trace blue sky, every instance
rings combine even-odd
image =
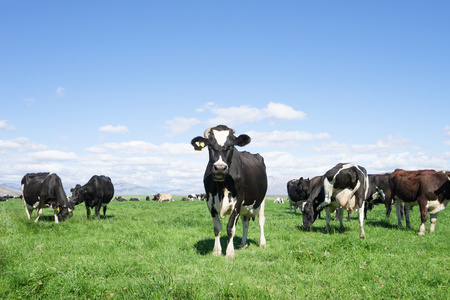
[[[252,142],[241,150],[261,153],[265,158],[269,180],[269,193],[285,193],[287,180],[301,176],[308,177],[322,174],[339,162],[352,162],[362,165],[371,173],[392,171],[396,168],[413,169],[450,169],[450,22],[448,18],[450,3],[446,1],[35,1],[10,1],[0,0],[0,183],[18,182],[28,172],[50,171],[59,174],[66,188],[85,182],[94,174],[106,174],[116,181],[125,181],[160,191],[201,192],[203,172],[207,162],[207,151],[195,152],[190,145],[190,139],[202,134],[207,127],[223,123],[252,137]]]

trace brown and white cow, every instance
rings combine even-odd
[[[258,216],[260,229],[260,247],[266,247],[266,240],[264,234],[264,207],[265,203],[264,199],[267,189],[267,178],[266,169],[263,158],[258,154],[238,151],[234,146],[246,146],[251,140],[248,135],[243,134],[236,137],[234,130],[224,125],[220,125],[205,130],[204,137],[199,136],[190,141],[196,151],[208,146],[209,156],[209,161],[204,174],[204,185],[207,196],[207,204],[213,220],[215,239],[213,254],[217,256],[221,254],[222,248],[220,242],[220,235],[222,227],[220,219],[227,214],[231,214],[227,226],[228,243],[225,257],[234,258],[235,254],[233,240],[236,231],[235,227],[239,217],[242,217],[243,231],[241,246],[246,248],[249,220]]]
[[[431,217],[430,233],[434,232],[437,219],[437,214],[447,206],[450,200],[450,172],[446,171],[425,170],[407,171],[401,169],[397,169],[389,176],[389,181],[391,192],[391,197],[395,202],[398,221],[398,227],[402,229],[400,210],[400,204],[402,201],[405,205],[405,213],[406,227],[410,228],[409,210],[411,206],[419,205],[421,217],[421,224],[418,235],[425,235],[425,224],[428,218],[428,212]]]
[[[171,202],[175,201],[172,196],[171,194],[163,193],[157,193],[159,194],[155,194],[153,199],[152,200],[159,202],[161,202],[166,201]]]

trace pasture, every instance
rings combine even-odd
[[[289,214],[289,203],[275,204],[269,199],[265,203],[267,249],[259,249],[259,228],[256,221],[250,223],[248,249],[239,249],[242,227],[239,220],[235,239],[236,255],[235,260],[212,256],[214,238],[212,222],[205,201],[158,203],[151,201],[129,202],[114,201],[109,204],[106,219],[87,221],[84,204],[77,206],[72,218],[66,222],[55,225],[52,210],[46,209],[38,223],[27,219],[22,200],[12,199],[7,202],[0,202],[0,299],[7,299],[275,299],[449,299],[450,271],[450,210],[439,212],[435,234],[429,234],[429,220],[425,236],[416,236],[420,223],[418,207],[411,212],[411,230],[398,230],[394,208],[390,220],[385,220],[385,206],[377,206],[369,213],[365,224],[366,240],[359,239],[359,226],[356,212],[352,216],[352,222],[344,222],[345,230],[339,232],[339,222],[331,222],[331,233],[325,233],[325,219],[317,220],[310,231],[300,230],[302,215]],[[223,219],[222,250],[224,255],[226,245],[226,226]]]

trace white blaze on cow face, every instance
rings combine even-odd
[[[213,133],[216,140],[218,144],[219,145],[223,147],[225,144],[230,133],[228,130],[221,131],[215,130],[213,130]]]

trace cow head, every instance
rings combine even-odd
[[[299,195],[299,199],[303,201],[307,200],[308,196],[309,183],[309,179],[304,180],[302,176],[297,182],[296,190],[295,190],[298,195]]]
[[[83,188],[81,185],[77,184],[76,187],[70,190],[72,194],[72,198],[70,202],[68,203],[73,207],[81,203],[84,201],[85,201],[86,193],[87,193],[87,189]]]
[[[72,217],[73,215],[73,206],[70,205],[70,204],[67,206],[58,206],[57,210],[59,210],[58,215],[58,221],[65,221]]]
[[[219,125],[215,127],[207,129],[204,134],[204,138],[199,136],[193,139],[191,142],[195,150],[199,151],[208,145],[209,155],[209,165],[211,168],[211,172],[215,181],[224,181],[225,177],[229,174],[230,167],[232,162],[232,158],[235,150],[235,146],[244,146],[251,142],[250,136],[243,134],[237,137],[234,136],[235,131],[232,129],[224,125]]]
[[[303,213],[303,228],[305,228],[310,229],[312,225],[317,218],[321,210],[319,209],[318,211],[319,203],[320,205],[319,200],[309,198],[305,203]]]

